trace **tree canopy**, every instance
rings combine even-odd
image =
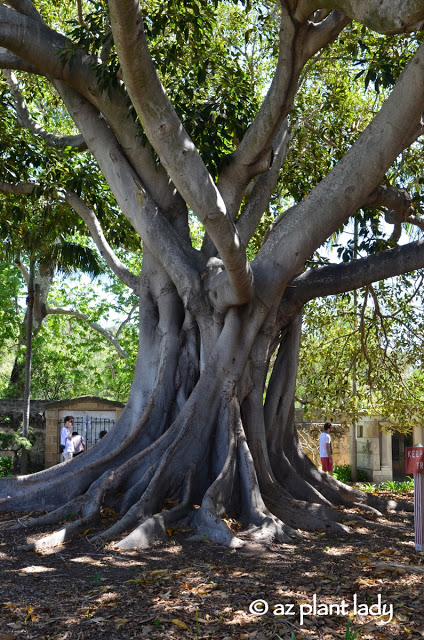
[[[55,544],[98,522],[103,504],[119,513],[116,523],[97,535],[127,548],[144,546],[176,520],[186,517],[196,533],[235,547],[243,542],[225,523],[225,513],[236,513],[249,537],[284,540],[296,530],[318,527],[346,531],[333,505],[360,504],[364,512],[387,506],[373,496],[364,496],[318,470],[300,449],[294,423],[294,404],[303,308],[309,301],[350,291],[424,267],[424,245],[421,237],[398,245],[403,224],[421,230],[421,141],[424,98],[423,0],[284,0],[268,2],[218,0],[77,2],[76,11],[28,0],[0,2],[0,63],[7,81],[2,106],[9,120],[15,111],[25,131],[4,135],[4,164],[29,152],[29,131],[57,149],[40,162],[15,163],[0,186],[6,197],[52,198],[81,217],[109,268],[140,298],[139,350],[129,402],[114,431],[83,456],[35,476],[0,481],[1,508],[48,510],[32,523],[61,522],[71,506],[77,520],[38,544]],[[337,257],[322,250],[326,242],[337,238],[355,216],[359,226],[354,244],[340,236]],[[115,249],[120,246],[138,250],[143,250],[142,270],[128,268]],[[41,95],[50,106],[36,123]],[[52,138],[50,129],[55,121],[65,124]],[[391,231],[379,223],[383,214]]]

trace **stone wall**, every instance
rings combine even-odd
[[[48,401],[40,400],[32,400],[30,404],[30,425],[34,430],[35,442],[29,453],[30,465],[30,469],[34,470],[44,467],[45,418],[45,406]],[[23,399],[0,399],[0,430],[20,432],[22,428],[23,414]],[[0,455],[8,455],[12,457],[11,451],[0,451]]]
[[[23,407],[23,399],[0,399],[0,424],[4,415],[8,416],[12,416],[20,422],[22,421]],[[48,401],[44,400],[31,400],[30,407],[30,416],[34,419],[39,413],[44,414],[45,406]]]
[[[52,402],[46,404],[45,458],[45,467],[48,468],[60,462],[61,457],[59,453],[59,427],[63,424],[63,420],[66,415],[72,415],[76,419],[79,417],[103,417],[108,418],[113,417],[114,422],[118,419],[122,412],[124,407],[124,403],[113,401],[91,396],[82,396],[82,397]]]
[[[316,465],[320,465],[319,448],[319,438],[323,428],[323,423],[316,423],[296,422],[296,426],[300,442],[305,452],[308,456]],[[341,466],[349,464],[349,431],[348,427],[338,424],[332,423],[333,427],[331,433],[332,444],[334,465]]]

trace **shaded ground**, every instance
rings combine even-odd
[[[143,552],[116,552],[89,543],[89,534],[44,555],[18,550],[18,546],[39,535],[35,532],[0,530],[0,640],[92,640],[212,638],[217,640],[250,639],[316,640],[353,639],[346,631],[348,621],[360,639],[424,638],[424,554],[415,552],[412,514],[392,513],[386,519],[373,520],[391,526],[384,532],[369,528],[358,522],[352,526],[352,533],[342,537],[332,534],[312,533],[293,543],[231,551],[209,543],[188,542],[189,532],[173,531],[167,541]],[[263,615],[254,615],[248,608],[257,600],[266,600],[270,609]],[[0,514],[0,520],[25,520],[30,514]],[[257,602],[256,607],[263,613],[265,605]]]

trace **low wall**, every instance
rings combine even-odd
[[[297,422],[296,425],[300,442],[305,452],[308,456],[316,465],[320,465],[319,448],[319,438],[323,428],[323,424],[319,423],[309,423]],[[331,432],[331,437],[332,443],[334,464],[340,466],[346,465],[350,463],[349,454],[349,431],[348,427],[333,424]]]
[[[44,468],[44,462],[45,456],[44,452],[45,432],[45,405],[49,402],[42,400],[31,400],[30,407],[30,420],[29,424],[34,430],[35,442],[29,453],[30,463],[31,467],[39,467]],[[23,416],[23,399],[0,399],[0,430],[5,431],[21,432]],[[0,455],[11,455],[11,451],[0,451]]]

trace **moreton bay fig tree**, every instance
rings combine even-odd
[[[82,217],[108,266],[140,296],[139,353],[129,400],[115,428],[86,454],[31,476],[0,479],[0,509],[44,511],[25,526],[62,523],[72,511],[76,518],[32,546],[54,545],[96,526],[96,537],[123,549],[143,548],[180,519],[186,519],[196,535],[234,547],[248,539],[286,541],[295,530],[328,529],[345,532],[349,516],[341,524],[337,506],[357,504],[366,512],[386,507],[374,496],[360,493],[316,469],[299,446],[294,423],[294,401],[302,306],[315,298],[352,290],[373,282],[424,267],[424,240],[398,246],[380,245],[367,257],[331,264],[310,262],[318,248],[364,206],[397,213],[397,223],[423,224],[409,194],[388,178],[391,167],[408,146],[419,144],[424,104],[424,45],[420,44],[420,30],[424,24],[424,0],[282,0],[274,2],[116,0],[78,3],[78,19],[61,30],[63,7],[27,0],[0,2],[0,61],[22,125],[47,141],[47,133],[30,118],[30,101],[38,90],[56,94],[57,114],[66,109],[80,134],[66,144],[95,159],[107,185],[103,189],[143,244],[142,273],[131,273],[112,251],[110,220],[100,208],[102,194],[87,187],[72,188],[71,176],[53,176],[48,195],[64,201]],[[358,34],[375,33],[382,43],[403,33],[406,54],[397,58],[396,82],[383,101],[375,100],[367,125],[352,132],[351,143],[333,153],[331,165],[311,186],[305,197],[289,197],[263,235],[288,165],[299,122],[299,91],[309,86],[308,74],[332,47],[350,37],[354,28]],[[1,185],[2,193],[44,197],[36,171],[31,179],[9,175]],[[273,64],[272,78],[263,81],[261,100],[253,89],[255,69],[244,62],[248,57],[262,58],[268,72]],[[120,515],[112,525],[100,527],[102,506]],[[242,522],[245,530],[238,537],[226,524],[226,513]],[[223,22],[231,9],[244,12],[242,20],[228,20],[227,41]],[[350,58],[344,73],[358,74]],[[202,246],[193,242],[204,228]],[[304,131],[313,138],[313,121]],[[243,35],[229,34],[238,26]],[[319,116],[332,118],[331,109]]]

